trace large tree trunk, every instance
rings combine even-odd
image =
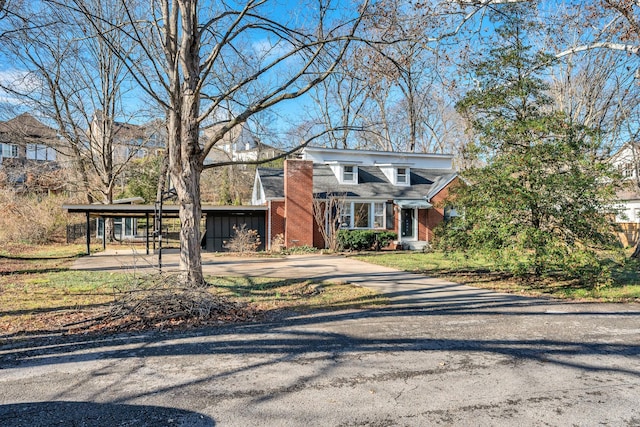
[[[199,130],[197,119],[199,111],[198,95],[189,88],[185,88],[182,101],[181,130],[181,158],[180,173],[175,174],[175,183],[180,209],[179,214],[181,222],[180,241],[181,250],[180,263],[180,270],[184,274],[188,285],[195,286],[201,286],[205,284],[203,276],[201,261],[200,220],[202,215],[200,189],[200,181],[202,169],[199,153],[200,149],[198,136]]]
[[[167,69],[170,85],[170,103],[167,116],[167,122],[169,173],[172,185],[176,192],[179,207],[180,229],[180,271],[184,286],[197,287],[205,285],[201,264],[200,223],[202,213],[200,195],[200,179],[203,168],[200,154],[202,150],[199,145],[199,68],[200,58],[198,53],[199,37],[196,8],[198,3],[193,0],[181,0],[172,5],[168,2],[163,3],[163,17],[167,22],[165,44],[165,52],[167,56]],[[180,31],[182,36],[177,36]]]
[[[196,117],[188,117],[190,111],[197,107],[197,100],[192,96],[185,95],[180,99],[181,109],[170,111],[168,128],[169,142],[169,171],[172,184],[176,192],[179,207],[180,229],[180,271],[185,285],[197,287],[205,284],[202,270],[201,259],[200,234],[201,205],[200,196],[200,178],[202,168],[198,156],[188,154],[198,150],[198,131]]]
[[[201,286],[205,284],[202,270],[201,257],[200,221],[202,214],[200,196],[200,173],[197,165],[191,162],[187,169],[183,170],[181,176],[174,180],[179,203],[180,203],[179,215],[181,223],[180,228],[180,270],[187,285],[192,286]]]
[[[179,202],[180,232],[180,269],[187,286],[203,286],[205,283],[202,270],[201,254],[200,222],[202,214],[200,192],[200,180],[203,167],[200,154],[202,150],[199,144],[199,125],[198,118],[200,113],[199,88],[200,58],[198,54],[199,39],[196,7],[197,1],[184,0],[179,3],[182,13],[182,23],[183,36],[180,49],[183,53],[179,59],[183,75],[182,84],[174,80],[177,90],[173,102],[174,109],[170,114],[172,122],[169,123],[170,132],[175,131],[172,150],[170,148],[170,158],[169,169]]]

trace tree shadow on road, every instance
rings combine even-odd
[[[56,425],[65,426],[79,425],[94,426],[126,426],[155,427],[186,425],[196,427],[212,427],[216,424],[210,417],[194,412],[172,408],[156,406],[66,401],[52,401],[48,402],[34,402],[0,405],[0,425],[7,426],[19,426],[40,427]]]
[[[313,276],[314,281],[326,280],[365,286],[380,284],[380,289],[393,301],[389,306],[357,310],[302,312],[282,311],[273,321],[225,325],[182,331],[153,331],[104,335],[93,334],[64,336],[57,334],[39,337],[0,337],[0,372],[11,376],[13,368],[51,367],[83,363],[85,375],[71,381],[56,395],[55,400],[74,396],[75,390],[88,386],[94,393],[89,400],[108,398],[114,406],[162,394],[173,396],[192,387],[206,387],[208,401],[219,402],[229,399],[249,399],[255,402],[273,399],[316,386],[348,359],[366,358],[370,361],[378,354],[421,356],[440,358],[442,354],[496,356],[492,359],[516,366],[523,362],[533,362],[529,367],[553,365],[582,373],[598,373],[638,381],[640,371],[637,362],[640,351],[637,333],[640,305],[634,304],[613,305],[566,303],[551,299],[523,297],[434,280],[402,272],[372,272],[365,274],[333,271],[325,276]],[[116,397],[92,383],[97,376],[110,375],[117,381],[136,376],[136,371],[145,365],[146,361],[184,356],[194,365],[206,360],[233,360],[188,376]],[[237,390],[210,387],[211,383],[242,380],[270,369],[288,369],[287,363],[315,364],[314,368],[258,389],[247,386]],[[430,376],[429,367],[410,364],[378,374],[376,380],[387,374],[401,379]],[[355,384],[368,378],[339,378]],[[609,331],[621,331],[616,336]]]
[[[292,357],[318,352],[335,354],[418,351],[469,351],[499,354],[516,358],[571,365],[568,361],[555,361],[552,356],[573,356],[602,355],[632,357],[640,356],[640,343],[599,340],[581,341],[579,336],[574,339],[518,337],[515,331],[512,338],[484,339],[470,330],[474,325],[466,327],[467,331],[456,338],[440,336],[436,329],[426,336],[420,331],[413,335],[404,320],[411,319],[415,322],[429,322],[429,318],[435,316],[450,316],[467,316],[478,319],[478,316],[504,316],[503,322],[509,322],[507,315],[543,317],[573,321],[581,317],[620,318],[633,322],[640,316],[640,312],[632,309],[617,312],[597,311],[597,304],[590,304],[587,310],[572,312],[545,308],[547,304],[527,306],[523,311],[503,312],[504,308],[513,309],[513,301],[507,300],[490,307],[485,306],[473,308],[462,302],[436,305],[430,309],[410,307],[394,307],[299,314],[291,312],[282,314],[278,320],[270,322],[236,324],[182,331],[154,331],[106,335],[94,334],[64,336],[58,335],[39,337],[13,337],[0,341],[0,368],[6,368],[51,365],[95,360],[187,355],[286,355]],[[366,328],[373,328],[377,319],[381,322],[394,317],[400,318],[392,325],[399,326],[397,337],[388,333],[377,336],[372,329],[365,338],[356,323],[360,320],[366,321]],[[576,362],[574,368],[619,372],[640,376],[640,370],[623,369],[616,366],[586,366]],[[349,322],[352,333],[336,333],[322,327],[337,322]]]
[[[114,365],[128,358],[141,364],[148,358],[181,356],[246,360],[242,363],[210,371],[205,374],[130,394],[114,403],[122,403],[160,393],[173,393],[185,388],[231,378],[242,373],[258,372],[264,367],[311,358],[324,360],[321,369],[298,377],[294,383],[274,385],[266,390],[247,390],[247,397],[234,392],[233,396],[210,394],[209,399],[242,398],[269,399],[301,390],[324,376],[346,358],[383,353],[394,354],[433,353],[478,354],[493,355],[514,363],[527,361],[587,372],[595,372],[639,378],[640,370],[634,361],[640,356],[640,344],[634,335],[592,334],[598,328],[632,331],[640,316],[640,305],[563,304],[556,300],[536,299],[456,285],[441,284],[425,287],[405,286],[398,280],[396,290],[388,294],[395,302],[389,306],[360,310],[323,311],[310,313],[282,312],[279,318],[269,322],[226,325],[183,331],[159,331],[106,335],[51,336],[35,338],[13,337],[0,340],[0,369],[25,368],[96,362],[96,370],[101,370],[106,360]],[[556,333],[544,325],[573,325],[578,334],[562,331]],[[398,373],[406,377],[425,375],[417,365],[414,371]],[[61,399],[81,384],[73,383],[56,398]]]

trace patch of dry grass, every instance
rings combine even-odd
[[[118,273],[69,270],[70,262],[85,250],[82,246],[38,247],[16,245],[0,254],[0,338],[13,335],[49,332],[84,332],[88,330],[115,330],[133,327],[140,329],[147,327],[181,327],[241,321],[257,320],[281,310],[309,311],[314,310],[332,310],[352,308],[365,308],[386,304],[387,299],[366,288],[344,284],[318,284],[306,281],[287,280],[268,278],[208,277],[208,282],[212,284],[207,290],[213,297],[230,301],[233,310],[212,314],[206,321],[171,319],[160,322],[124,316],[116,321],[111,315],[115,301],[146,279],[127,273]]]
[[[281,279],[237,277],[233,278],[223,277],[215,277],[207,279],[214,285],[213,291],[220,295],[230,297],[242,302],[255,305],[262,310],[270,310],[287,309],[299,311],[358,308],[368,308],[388,304],[388,299],[372,290],[351,284],[319,283],[308,281],[286,280]]]

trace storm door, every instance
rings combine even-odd
[[[407,209],[403,208],[401,211],[401,234],[402,240],[411,240],[415,238],[415,209],[411,208]]]

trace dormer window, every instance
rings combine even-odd
[[[395,186],[399,186],[403,187],[410,186],[410,163],[389,163],[385,164],[376,164],[391,184]]]
[[[342,179],[343,183],[356,183],[357,181],[357,167],[352,165],[345,165],[343,166],[342,175]]]
[[[400,167],[396,169],[396,183],[399,185],[404,185],[408,184],[408,168]]]
[[[337,160],[334,160],[325,162],[330,168],[339,184],[349,184],[358,185],[358,180],[358,161],[352,161],[344,162]]]

